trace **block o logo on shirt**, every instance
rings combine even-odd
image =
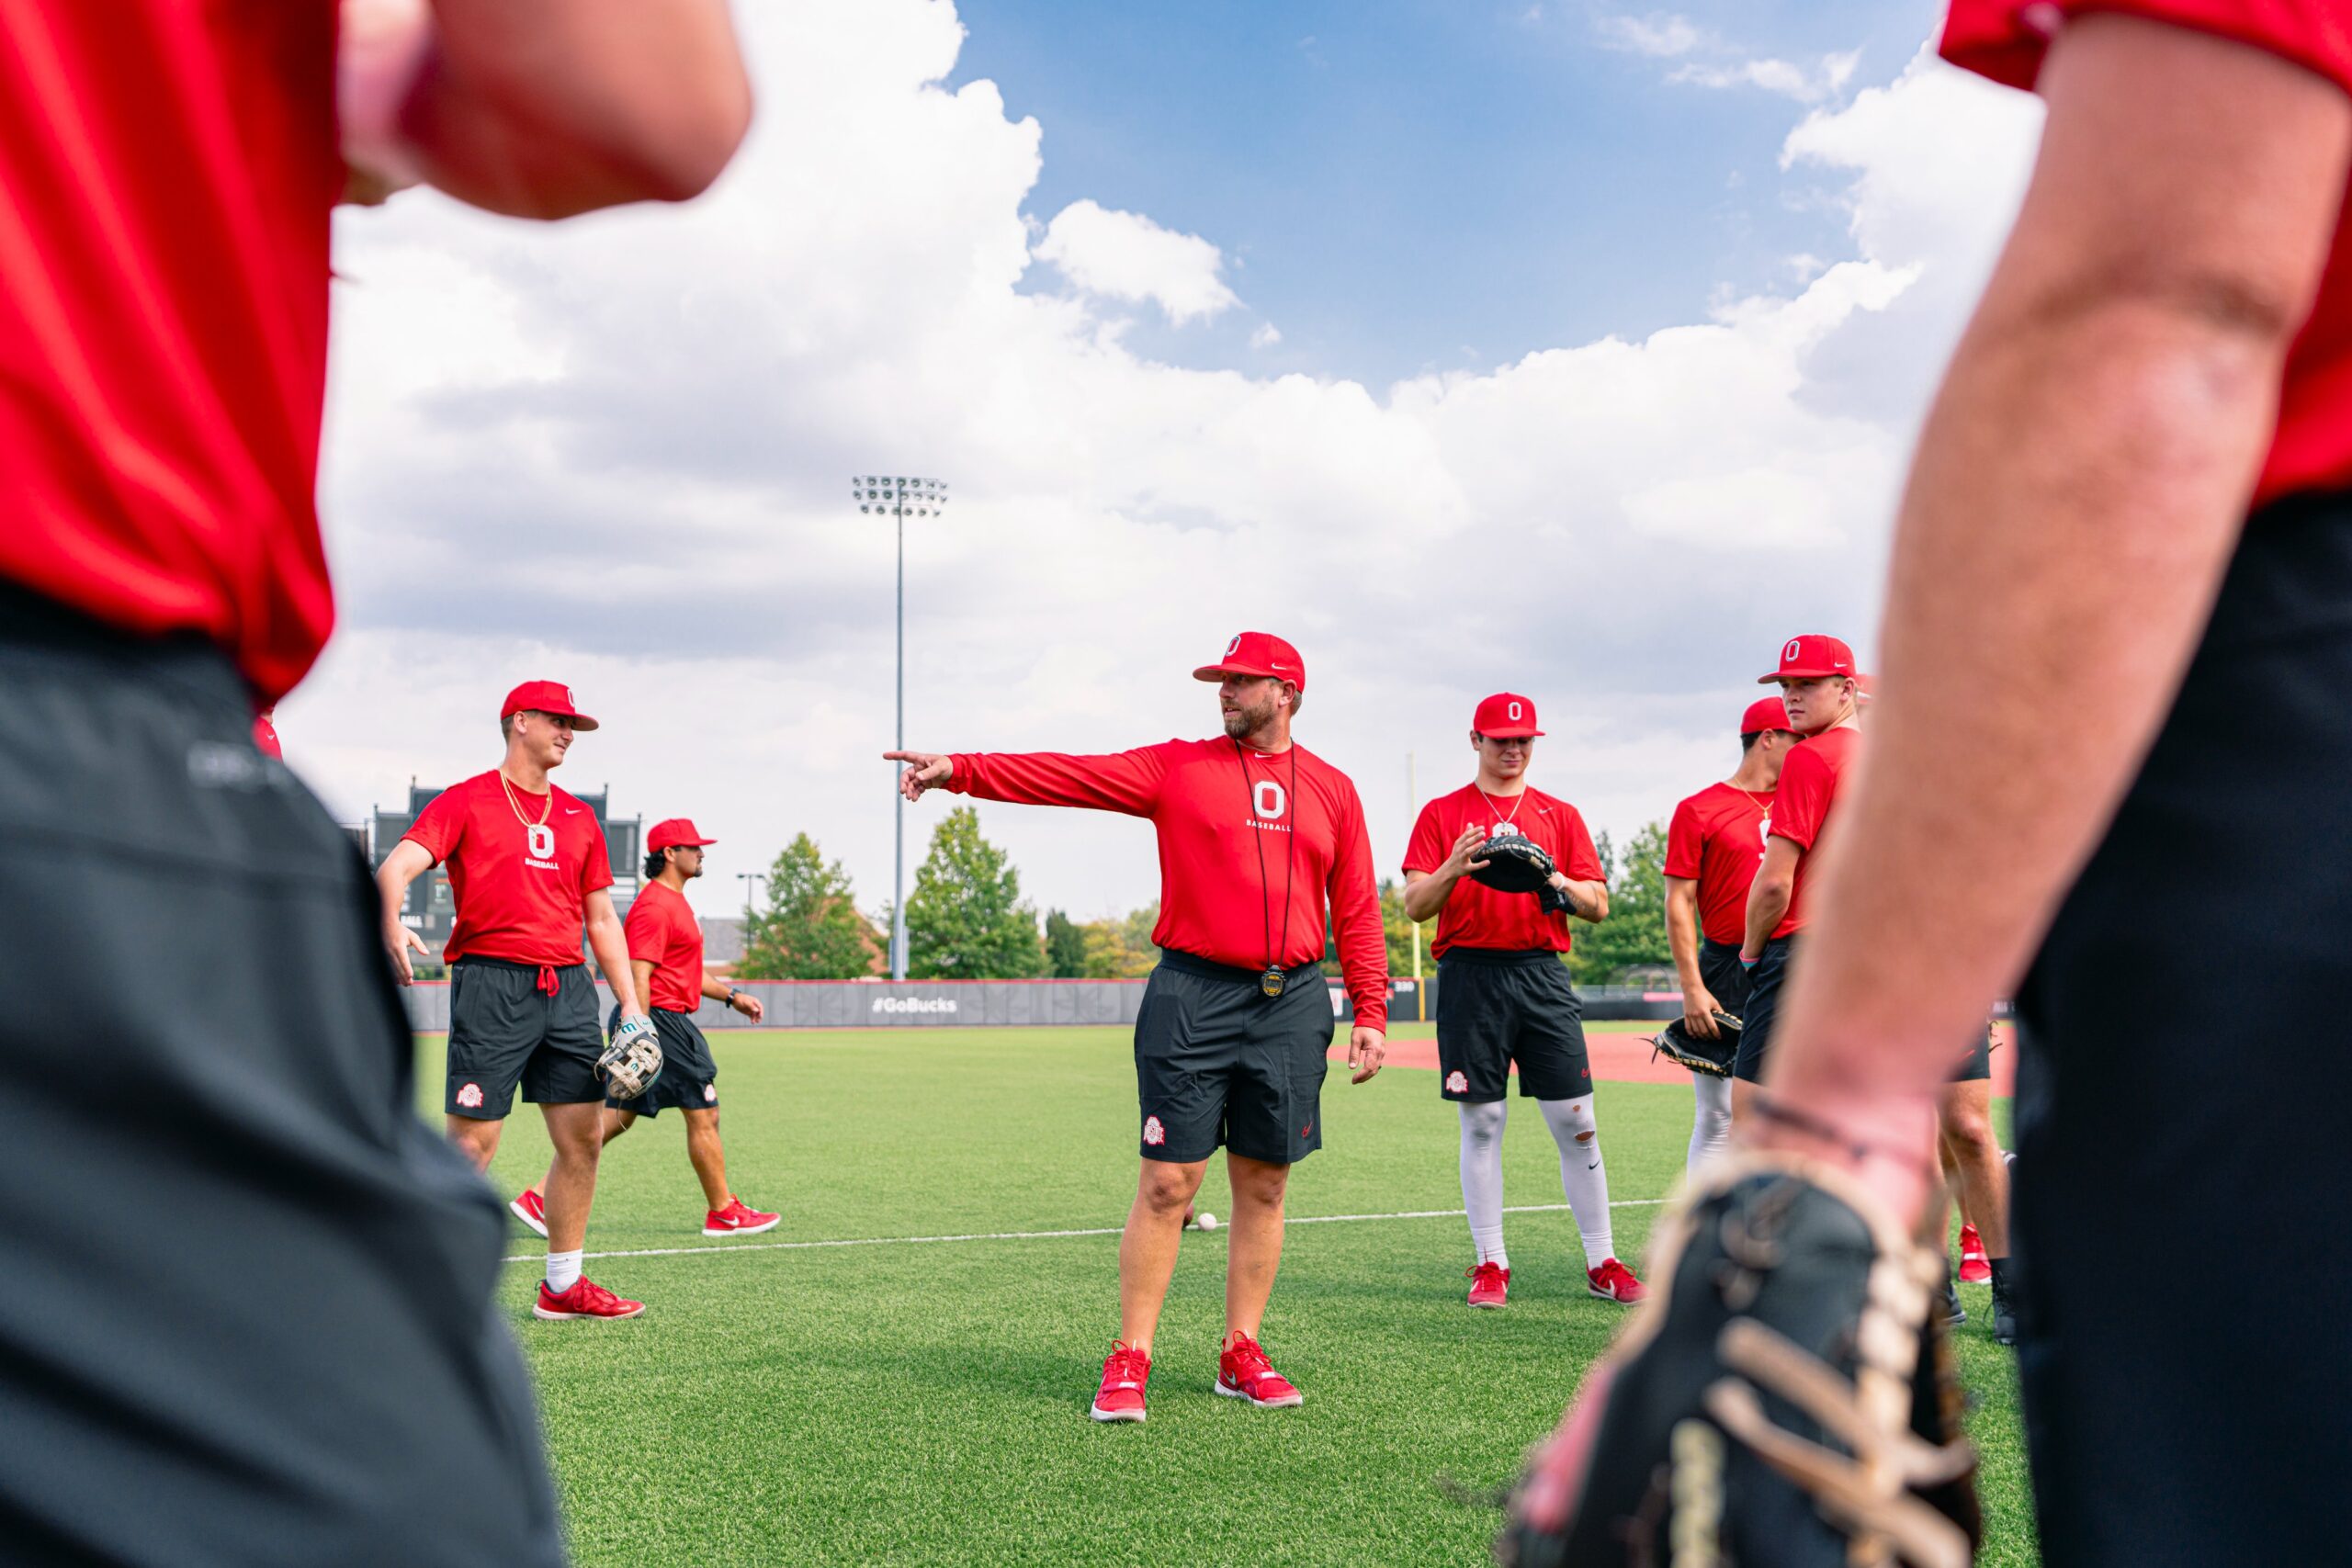
[[[483,1092],[478,1083],[469,1082],[460,1087],[456,1097],[456,1102],[459,1107],[469,1109],[480,1108],[484,1102]]]
[[[1273,780],[1265,780],[1257,784],[1252,789],[1252,806],[1254,813],[1261,819],[1272,820],[1282,818],[1286,809],[1286,796],[1281,785]]]
[[[1143,1141],[1147,1145],[1158,1146],[1165,1144],[1165,1130],[1159,1119],[1155,1115],[1148,1117],[1144,1125],[1142,1136]]]
[[[1446,1091],[1453,1093],[1464,1093],[1467,1089],[1466,1077],[1463,1071],[1457,1069],[1448,1074],[1445,1082]]]
[[[528,852],[534,858],[551,859],[555,850],[555,835],[551,827],[544,823],[527,825],[526,839]]]

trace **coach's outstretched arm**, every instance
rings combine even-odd
[[[1781,1122],[1758,1126],[1756,1140],[1855,1165],[1911,1219],[1932,1179],[1936,1095],[1954,1052],[2022,970],[2110,818],[2169,707],[2213,601],[2275,422],[2283,360],[2311,307],[2346,185],[2352,107],[2341,87],[2274,54],[2186,28],[2098,12],[2073,17],[2052,43],[2040,79],[2049,120],[2021,215],[1923,431],[1896,533],[1872,756],[1826,855],[1805,962],[1796,969],[1766,1089],[1840,1131],[1826,1143]]]
[[[752,96],[725,0],[345,0],[339,96],[345,149],[354,171],[352,200],[377,200],[403,184],[419,179],[474,206],[514,216],[551,220],[630,201],[688,199],[704,190],[725,166],[749,126]]]
[[[1074,807],[1149,817],[1159,804],[1166,772],[1162,749],[1150,746],[1121,753],[1084,755],[1045,752],[937,754],[916,751],[884,752],[885,760],[905,763],[899,787],[909,801],[918,800],[929,790],[942,787],[980,798],[1021,804]]]

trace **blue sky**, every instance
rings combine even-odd
[[[1129,340],[1139,351],[1180,364],[1231,364],[1351,376],[1376,385],[1428,368],[1485,368],[1534,350],[1695,320],[1718,291],[1788,291],[1792,254],[1847,254],[1843,212],[1824,199],[1817,176],[1778,169],[1779,146],[1808,106],[1751,85],[1713,88],[1667,80],[1678,64],[1771,57],[1808,64],[1834,53],[1860,53],[1846,92],[1894,76],[1936,21],[1934,4],[1765,0],[1623,12],[1582,3],[1473,0],[1210,0],[1114,6],[1078,0],[965,0],[967,39],[953,81],[995,81],[1012,117],[1035,116],[1044,126],[1044,169],[1028,210],[1043,220],[1082,197],[1210,239],[1227,253],[1228,280],[1248,309],[1176,331],[1149,320]],[[1612,15],[1663,28],[1679,17],[1710,41],[1675,60],[1610,46],[1605,29]],[[1283,341],[1244,358],[1242,345],[1258,321],[1273,321]]]

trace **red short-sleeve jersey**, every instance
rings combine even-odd
[[[654,964],[646,1005],[655,1009],[691,1013],[700,1006],[703,979],[704,936],[687,899],[662,881],[649,883],[630,906],[624,925],[629,959]]]
[[[1806,852],[1799,863],[1788,909],[1771,935],[1776,939],[1792,935],[1807,922],[1803,904],[1808,877],[1828,829],[1837,795],[1860,752],[1860,731],[1852,726],[1839,726],[1810,738],[1792,749],[1783,767],[1768,822],[1769,835],[1788,840]]]
[[[0,576],[138,634],[193,628],[229,649],[265,702],[283,694],[311,664],[332,625],[332,600],[313,499],[325,376],[330,213],[343,182],[334,98],[337,6],[330,0],[15,0],[0,6],[0,459],[7,512],[0,529]]]
[[[1696,882],[1700,930],[1709,942],[1736,946],[1744,942],[1747,897],[1762,857],[1772,798],[1769,793],[1760,795],[1720,782],[1679,803],[1669,819],[1664,875]]]
[[[1573,805],[1530,787],[1517,797],[1487,796],[1475,783],[1428,802],[1416,821],[1403,865],[1406,872],[1435,873],[1445,862],[1463,829],[1475,825],[1488,834],[1515,829],[1546,851],[1561,873],[1575,881],[1605,881],[1606,874],[1585,821]],[[1545,913],[1534,896],[1503,892],[1464,876],[1446,897],[1431,942],[1431,953],[1440,958],[1452,947],[1509,951],[1570,951],[1573,935],[1566,911]]]
[[[493,770],[446,789],[421,812],[403,839],[416,842],[447,868],[455,904],[455,924],[444,955],[451,961],[467,956],[492,957],[523,964],[563,965],[582,963],[586,897],[614,883],[603,829],[590,808],[558,786],[542,795],[514,789]]]
[[[2352,6],[2344,0],[1951,0],[1940,48],[1946,59],[1996,81],[2023,88],[2033,87],[2050,41],[2070,15],[2096,11],[2139,17],[2222,37],[2278,55],[2352,92]],[[2256,504],[2296,491],[2352,488],[2352,226],[2340,215],[2315,301],[2284,364],[2278,426],[2253,498]]]

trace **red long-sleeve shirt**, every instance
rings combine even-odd
[[[1157,831],[1163,890],[1154,944],[1253,972],[1272,962],[1287,969],[1324,958],[1327,901],[1345,985],[1360,1026],[1385,1030],[1387,963],[1368,832],[1359,795],[1349,777],[1302,747],[1265,754],[1223,739],[1173,741],[1109,755],[956,753],[947,788],[981,798],[1115,811],[1151,819]]]

